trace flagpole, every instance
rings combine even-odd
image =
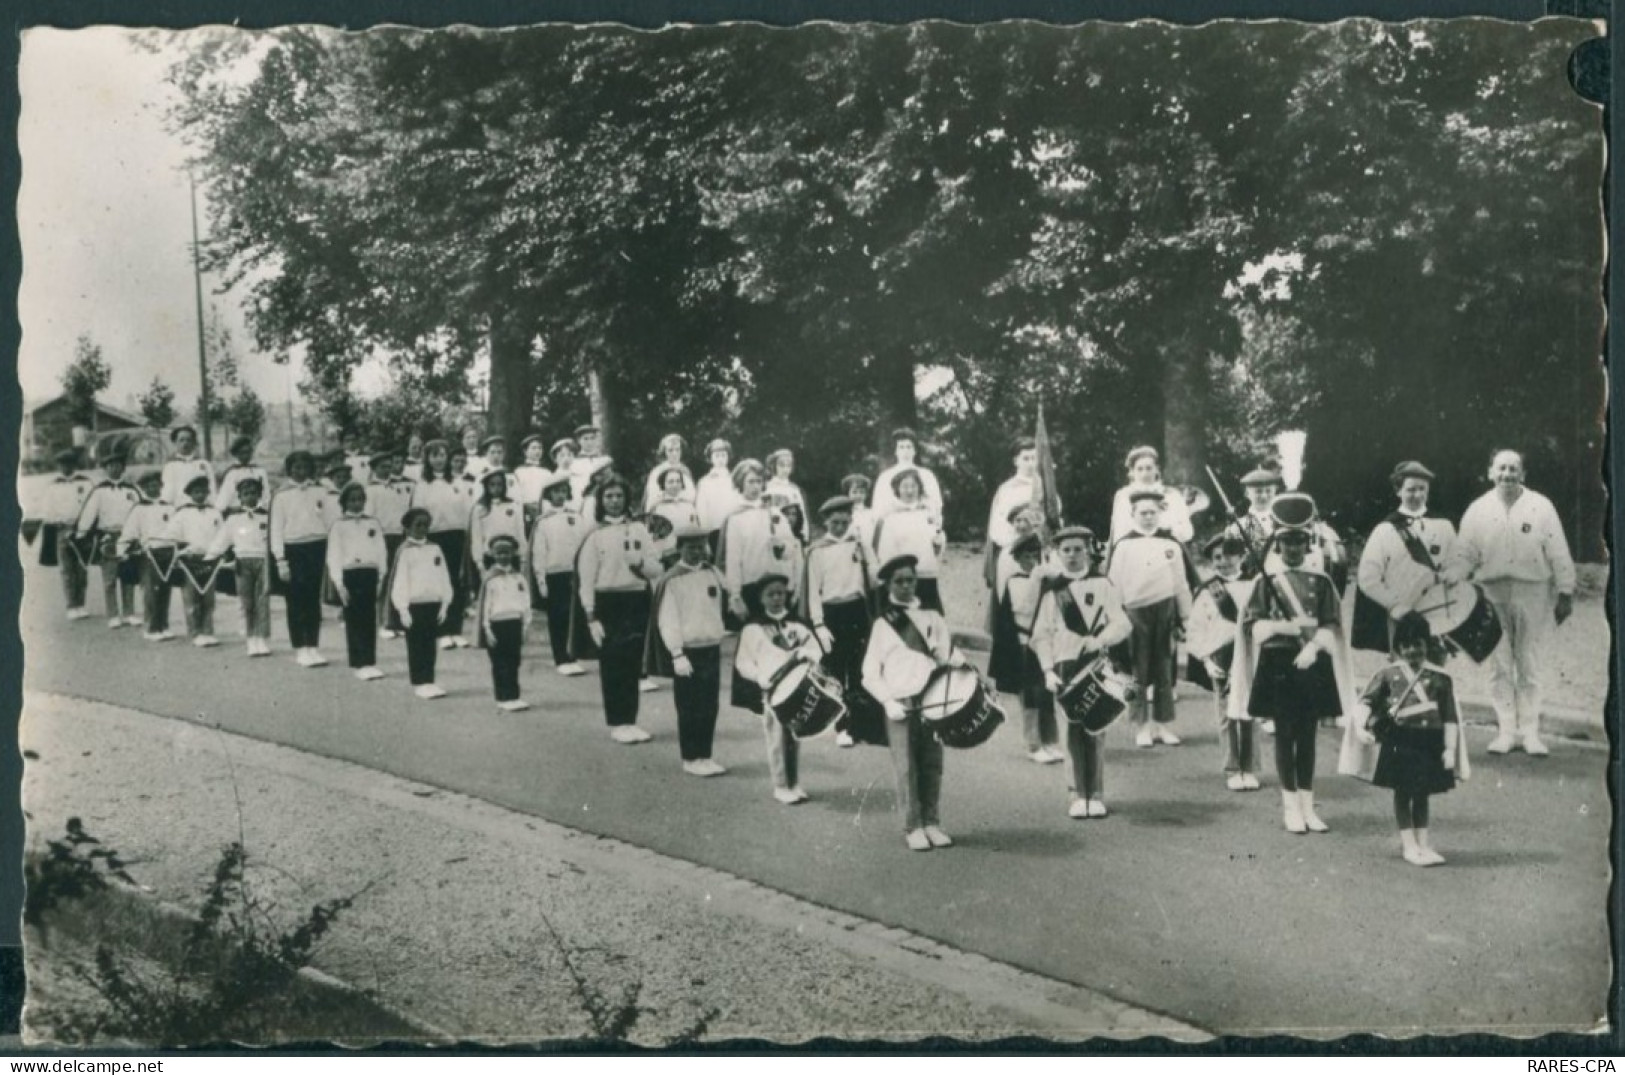
[[[200,407],[199,422],[201,429],[203,458],[208,461],[212,456],[209,382],[207,366],[201,281],[200,250],[195,177],[188,171],[191,206],[192,247],[200,377]]]

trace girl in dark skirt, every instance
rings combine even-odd
[[[1275,722],[1275,760],[1282,791],[1284,825],[1290,833],[1325,832],[1328,828],[1315,812],[1312,791],[1316,757],[1316,738],[1320,719],[1342,715],[1341,693],[1334,662],[1340,655],[1339,602],[1329,577],[1303,567],[1311,539],[1307,529],[1282,524],[1275,537],[1285,571],[1273,572],[1254,588],[1241,622],[1258,654],[1245,695],[1246,714]]]
[[[1431,634],[1426,619],[1413,611],[1401,619],[1395,628],[1395,650],[1400,660],[1378,672],[1364,692],[1363,700],[1370,710],[1367,726],[1381,744],[1372,783],[1393,790],[1395,816],[1405,861],[1418,866],[1439,865],[1446,860],[1428,845],[1429,796],[1453,789],[1458,768],[1459,718],[1450,675],[1426,663]]]

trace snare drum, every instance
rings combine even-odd
[[[917,709],[938,741],[949,748],[966,749],[985,743],[1004,720],[1004,714],[984,685],[980,675],[974,669],[951,667],[937,669],[919,696]]]
[[[1439,581],[1425,589],[1417,601],[1416,610],[1426,618],[1436,636],[1447,637],[1477,664],[1489,658],[1499,644],[1502,636],[1502,627],[1493,607],[1476,584],[1453,584]]]
[[[1139,688],[1135,679],[1114,669],[1104,655],[1081,669],[1059,692],[1057,700],[1067,721],[1080,725],[1092,735],[1100,735],[1115,722],[1138,697]]]
[[[769,693],[768,704],[775,716],[796,739],[808,739],[821,734],[847,713],[839,683],[814,663],[802,661],[791,665],[776,679]]]

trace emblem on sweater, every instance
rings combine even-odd
[[[370,527],[367,532],[367,536],[370,538],[376,537],[376,530]]]
[[[1171,561],[1174,557],[1174,549],[1166,549],[1165,552],[1165,558]]]
[[[707,589],[708,596],[714,598],[719,596],[718,588],[714,585],[710,585]]]
[[[437,555],[433,557],[433,566],[441,566],[441,558]]]
[[[1527,534],[1531,532],[1532,528],[1532,524],[1527,522],[1522,525],[1521,529],[1523,533]]]

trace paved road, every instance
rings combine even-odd
[[[532,642],[525,671],[527,695],[543,705],[527,714],[500,714],[490,702],[487,665],[479,650],[442,655],[447,700],[422,704],[407,693],[400,642],[385,651],[386,680],[362,685],[341,666],[302,671],[287,656],[247,661],[238,643],[203,652],[177,642],[154,646],[93,618],[71,624],[60,618],[60,589],[32,569],[23,610],[27,686],[196,720],[375,768],[738,874],[825,905],[908,929],[1224,1033],[1498,1029],[1512,1034],[1593,1027],[1603,1015],[1608,978],[1606,753],[1594,747],[1558,742],[1548,760],[1484,755],[1485,731],[1474,730],[1475,779],[1435,803],[1434,842],[1451,860],[1444,868],[1421,870],[1400,861],[1385,793],[1345,778],[1323,777],[1318,792],[1332,835],[1291,837],[1279,828],[1276,793],[1236,794],[1224,790],[1207,697],[1182,701],[1184,747],[1137,751],[1120,731],[1111,737],[1106,769],[1113,817],[1101,823],[1068,820],[1062,767],[1034,767],[1008,728],[976,752],[949,754],[943,819],[960,846],[924,855],[904,850],[885,751],[815,742],[804,749],[803,782],[813,801],[790,809],[772,802],[756,719],[724,710],[716,753],[731,774],[704,782],[680,773],[669,690],[643,698],[650,745],[618,746],[603,731],[594,678],[565,681],[551,674],[544,647]],[[1334,768],[1335,741],[1323,732],[1321,773]],[[218,621],[233,643],[236,612],[227,600]],[[323,630],[330,657],[343,637],[331,621]]]

